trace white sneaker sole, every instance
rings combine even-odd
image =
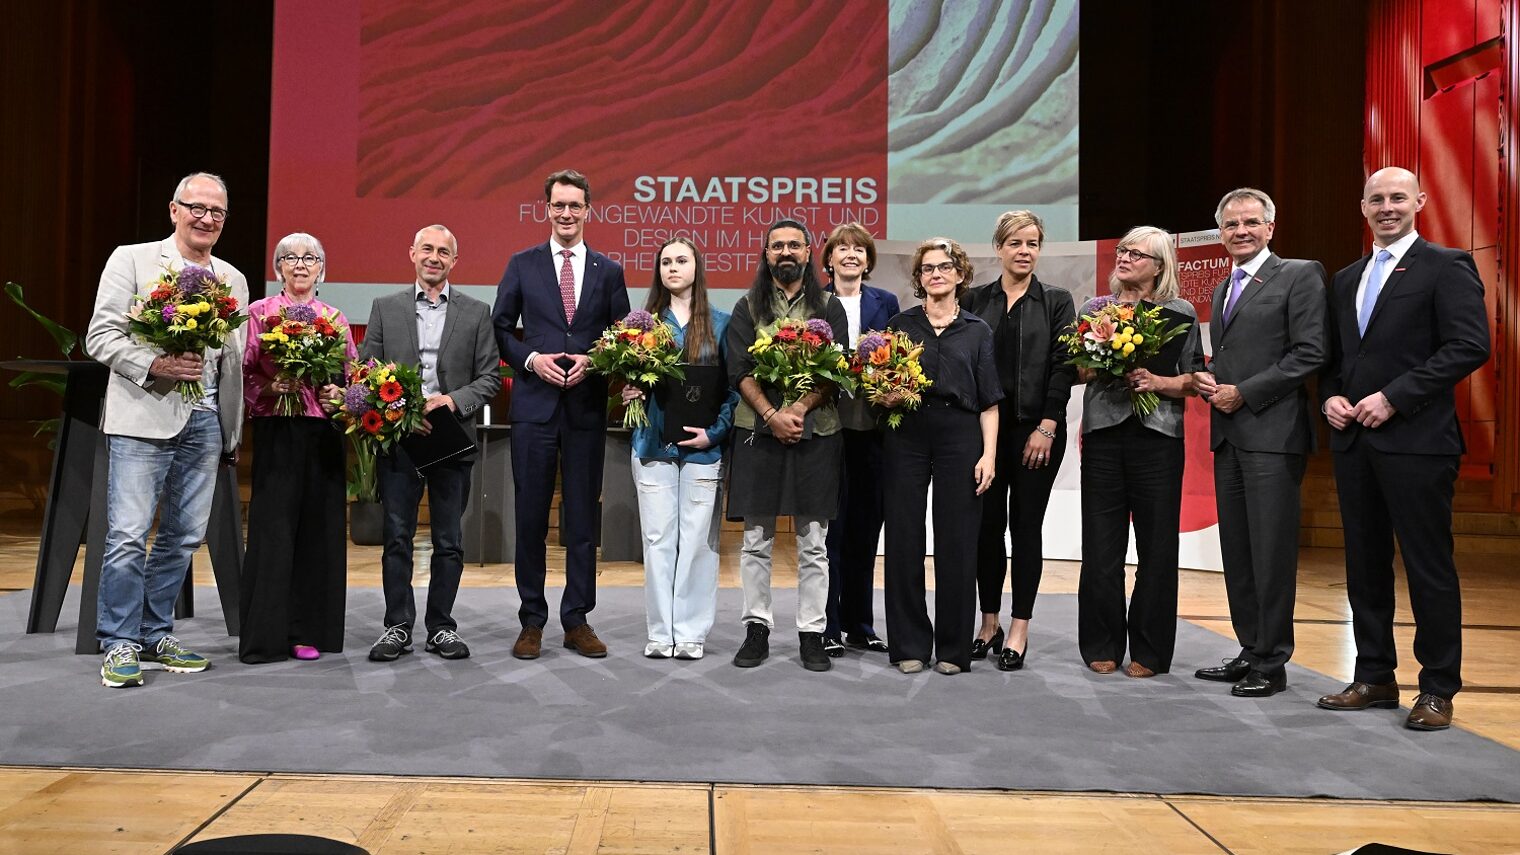
[[[146,671],[153,671],[160,670],[172,673],[197,673],[205,671],[209,667],[209,663],[198,666],[173,666],[158,662],[143,660],[139,662],[141,670]]]

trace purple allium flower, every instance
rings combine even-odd
[[[656,323],[655,319],[649,312],[642,310],[634,310],[625,317],[623,322],[625,327],[647,332],[653,329]]]
[[[391,410],[402,410],[406,407],[407,403],[406,399],[403,397],[391,402],[386,407]]]
[[[188,296],[202,293],[209,287],[215,285],[217,281],[215,276],[209,269],[193,264],[187,264],[178,274],[178,286],[180,291]]]
[[[287,320],[303,323],[313,323],[317,317],[317,313],[315,309],[309,305],[303,304],[294,304],[285,308],[283,314]]]
[[[360,382],[349,386],[344,395],[343,409],[354,417],[360,416],[373,409],[368,400],[368,388]]]
[[[813,318],[806,321],[806,331],[814,333],[823,339],[825,343],[831,343],[833,340],[833,330],[831,324],[825,320],[818,318]]]
[[[880,333],[872,332],[862,337],[858,342],[857,351],[862,354],[868,355],[889,344],[886,337]]]
[[[162,317],[165,323],[172,323],[175,313],[175,307],[171,305],[167,305],[162,308]]]

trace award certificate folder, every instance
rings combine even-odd
[[[723,403],[727,398],[729,386],[726,375],[719,365],[685,365],[684,369],[685,379],[666,378],[659,388],[658,395],[663,414],[662,443],[677,443],[691,438],[692,434],[685,430],[685,426],[708,428],[716,422]]]
[[[475,450],[476,446],[472,434],[473,423],[468,426],[447,406],[435,409],[426,416],[432,430],[426,435],[414,433],[402,439],[401,444],[416,469],[420,472],[436,464],[457,458]]]

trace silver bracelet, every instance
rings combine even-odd
[[[1047,438],[1051,440],[1056,440],[1056,434],[1044,428],[1040,425],[1035,425],[1035,431]]]

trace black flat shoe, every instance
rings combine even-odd
[[[823,648],[825,653],[832,658],[839,658],[843,656],[845,652],[844,644],[837,637],[825,636],[823,640]]]
[[[975,660],[984,660],[989,653],[998,654],[1003,650],[1004,632],[1000,627],[989,640],[974,639],[970,649],[970,659]]]
[[[1022,669],[1025,664],[1025,655],[1012,649],[1011,646],[1004,646],[996,662],[996,667],[1002,671],[1016,671]]]
[[[889,648],[887,643],[875,634],[861,635],[847,634],[845,642],[847,647],[859,650],[874,652],[888,652]]]

